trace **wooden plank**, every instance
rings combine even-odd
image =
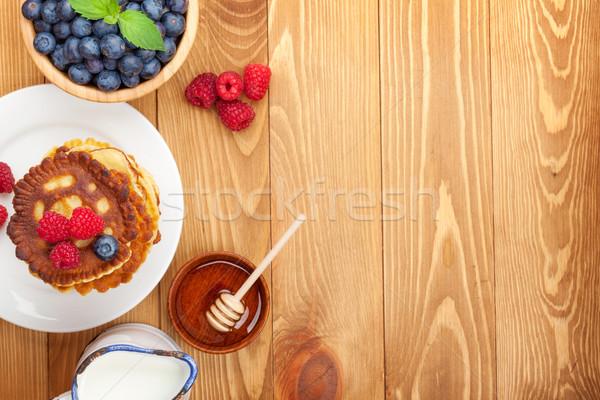
[[[268,251],[270,240],[270,225],[268,221],[270,199],[268,195],[253,195],[269,188],[268,96],[259,102],[251,102],[256,112],[255,120],[249,128],[239,133],[232,133],[219,122],[215,109],[203,110],[189,105],[184,98],[184,89],[198,74],[211,71],[218,74],[230,69],[242,73],[244,66],[251,62],[268,63],[267,54],[266,1],[207,0],[200,3],[201,18],[196,44],[185,63],[175,77],[159,91],[158,126],[175,156],[182,177],[186,210],[181,241],[173,263],[161,283],[161,304],[166,305],[169,286],[177,270],[190,258],[208,251],[230,251],[242,255],[257,264]],[[271,337],[272,331],[270,322],[252,344],[236,353],[219,356],[206,354],[192,348],[179,337],[172,326],[166,307],[161,307],[161,328],[175,338],[185,351],[192,355],[199,364],[199,375],[192,392],[193,399],[269,399],[273,398]],[[162,195],[165,204],[179,194]],[[270,269],[265,273],[270,283]]]
[[[158,327],[160,323],[159,314],[160,309],[158,288],[156,288],[136,307],[121,317],[99,327],[81,332],[53,334],[48,334],[48,355],[49,395],[55,396],[67,390],[71,385],[75,369],[82,352],[89,342],[107,328],[121,323],[132,322],[144,323]],[[156,92],[152,93],[130,103],[155,125],[157,121],[156,114]]]
[[[491,21],[492,110],[494,146],[494,195],[497,312],[498,388],[500,398],[600,398],[600,362],[599,273],[600,253],[598,244],[600,213],[598,209],[600,177],[600,115],[598,79],[600,75],[598,40],[600,36],[600,3],[592,1],[547,1],[523,2],[511,0],[500,3]]]
[[[491,149],[489,74],[488,1],[481,1],[407,2],[381,0],[380,8],[382,148],[383,186],[389,195],[382,211],[387,220],[384,224],[386,375],[387,397],[395,399],[443,397],[457,399],[494,398],[496,365],[494,343],[494,269],[493,250]]]
[[[47,350],[47,334],[18,327],[0,319],[0,371],[3,371],[0,386],[0,399],[40,399],[48,397]],[[27,86],[43,83],[43,78],[34,65],[26,51],[21,38],[19,29],[20,7],[14,2],[1,2],[0,7],[0,12],[3,16],[0,26],[0,37],[2,41],[0,48],[0,96],[4,95]],[[6,223],[0,228],[1,240],[10,240],[6,235]]]
[[[379,89],[377,3],[359,1],[331,2],[271,0],[269,7],[269,50],[273,75],[270,94],[272,220],[272,239],[277,240],[292,222],[296,212],[305,212],[309,219],[273,263],[273,288],[275,399],[343,398],[354,399],[380,398],[384,396],[381,228],[380,209],[374,202],[381,188],[380,138],[378,125],[373,128],[379,118]],[[358,202],[367,203],[363,210],[356,207]],[[372,128],[371,135],[360,139]],[[345,151],[356,144],[352,152]]]

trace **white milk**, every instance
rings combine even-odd
[[[190,366],[184,361],[176,358],[126,351],[113,351],[100,356],[92,362],[78,379],[78,396],[80,400],[122,400],[129,399],[162,400],[171,399],[177,395],[184,385],[190,375]]]

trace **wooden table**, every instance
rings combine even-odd
[[[180,245],[168,273],[151,295],[129,313],[106,325],[80,333],[54,334],[35,332],[0,321],[0,398],[8,400],[46,399],[68,389],[76,361],[87,342],[108,326],[131,321],[156,325],[173,336],[201,365],[192,399],[332,399],[600,398],[600,227],[600,133],[599,80],[600,2],[572,0],[294,1],[203,0],[197,43],[179,74],[157,92],[132,103],[156,125],[177,159],[185,189],[187,211]],[[310,219],[266,272],[272,294],[272,318],[258,339],[246,349],[226,356],[206,355],[187,346],[174,332],[166,308],[167,289],[178,268],[188,259],[207,250],[235,251],[257,263],[301,210]],[[188,106],[182,93],[188,82],[203,71],[241,70],[249,62],[269,63],[274,73],[268,97],[254,105],[257,116],[250,129],[236,135],[226,130],[213,113]],[[45,81],[25,52],[18,32],[16,0],[1,3],[0,95]]]

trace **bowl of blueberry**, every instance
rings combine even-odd
[[[87,100],[102,102],[122,102],[141,97],[157,89],[174,75],[185,60],[193,44],[197,32],[199,9],[198,0],[23,0],[21,4],[22,19],[21,32],[26,46],[36,65],[51,82],[67,92]]]

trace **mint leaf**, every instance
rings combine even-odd
[[[74,10],[85,18],[91,20],[98,20],[111,15],[114,15],[114,4],[116,4],[118,8],[118,0],[68,0]],[[115,12],[118,16],[119,9]]]
[[[117,16],[113,16],[112,15],[104,17],[104,22],[108,24],[116,24],[118,21],[118,14]]]
[[[118,19],[118,24],[121,32],[125,38],[138,47],[144,49],[151,50],[166,51],[161,34],[155,26],[153,21],[140,11],[129,10],[121,13]]]

